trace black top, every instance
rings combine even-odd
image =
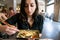
[[[21,17],[19,13],[6,20],[6,22],[8,22],[10,24],[15,25],[13,24],[17,23],[17,26],[19,30],[22,29],[26,29],[35,30],[39,30],[41,34],[43,27],[43,17],[41,15],[37,15],[34,20],[34,22],[31,28],[29,24],[27,21],[23,20],[22,21],[23,17],[21,20],[20,16]]]

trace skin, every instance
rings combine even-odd
[[[25,8],[24,8],[26,13],[28,17],[28,22],[30,25],[31,27],[34,21],[34,18],[33,20],[32,16],[35,11],[36,7],[35,0],[26,0]],[[19,30],[14,26],[12,24],[10,28],[8,25],[0,25],[0,32],[3,32],[8,34],[9,35],[16,34],[14,33],[19,32]],[[28,38],[28,40],[36,40],[34,39]],[[40,36],[41,36],[41,35],[40,34]]]
[[[0,32],[3,32],[8,34],[9,35],[15,34],[18,30],[19,31],[16,27],[12,25],[8,26],[7,24],[5,25],[0,24]],[[7,18],[3,13],[0,13],[0,21],[4,21],[3,22],[8,19]],[[10,26],[11,26],[11,27],[10,28]]]
[[[25,11],[28,17],[28,22],[30,25],[31,27],[34,21],[32,17],[32,16],[35,11],[36,7],[35,0],[26,0],[25,9]]]
[[[36,8],[35,0],[26,0],[25,9],[25,13],[26,11],[27,16],[32,16]]]
[[[10,10],[10,17],[14,15],[15,15],[15,14],[14,10]]]
[[[34,18],[33,20],[32,16],[35,11],[36,7],[35,0],[26,0],[25,8],[25,12],[26,12],[28,18],[28,22],[30,25],[31,28],[34,21]],[[28,38],[28,40],[36,40],[34,39]]]

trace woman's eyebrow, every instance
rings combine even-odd
[[[33,4],[35,3],[31,3],[29,4]],[[24,3],[27,4],[29,3]]]

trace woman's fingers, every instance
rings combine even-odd
[[[10,26],[9,30],[18,31],[20,31],[16,28],[11,28]]]
[[[16,31],[13,31],[8,29],[9,30],[5,32],[9,35],[11,35],[16,33]]]
[[[11,25],[10,29],[12,30],[19,31],[17,28],[18,27],[16,27],[12,25]]]
[[[18,28],[12,25],[9,25],[12,27],[7,27],[9,30],[20,31],[17,29]]]
[[[9,36],[10,35],[14,34],[19,31],[15,26],[11,26],[13,27],[6,27],[6,32]]]
[[[7,25],[0,25],[0,29],[2,29],[0,31],[8,34],[9,35],[15,34],[15,33],[20,31],[16,28],[18,27],[12,26],[11,27]]]
[[[17,33],[15,32],[18,32],[12,29],[7,29],[6,32],[9,36],[10,35]]]

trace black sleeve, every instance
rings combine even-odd
[[[12,25],[16,24],[16,23],[18,19],[19,14],[17,14],[7,19],[6,22]]]
[[[39,15],[38,18],[38,22],[40,33],[42,33],[43,26],[44,20],[43,16]]]

